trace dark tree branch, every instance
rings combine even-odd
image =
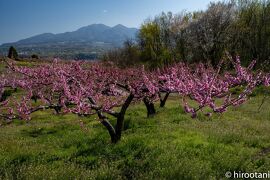
[[[168,98],[170,94],[170,92],[166,92],[165,96],[164,97],[163,99],[160,93],[159,92],[160,103],[160,107],[164,107]]]
[[[124,121],[124,117],[127,109],[131,103],[134,97],[135,96],[131,93],[127,98],[123,105],[122,105],[121,109],[119,113],[119,116],[117,118],[117,123],[115,127],[116,137],[115,141],[116,140],[114,143],[115,143],[120,140],[123,126]]]

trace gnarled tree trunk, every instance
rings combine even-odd
[[[165,107],[165,105],[170,93],[167,92],[164,97],[163,99],[161,96],[161,94],[159,94],[160,102],[160,107]]]
[[[144,98],[143,101],[147,109],[147,117],[149,117],[155,115],[156,111],[154,105],[154,103],[150,101],[146,98]]]
[[[124,117],[127,109],[131,103],[134,97],[133,93],[132,95],[131,93],[127,98],[125,102],[122,106],[120,112],[116,113],[112,112],[108,114],[110,114],[117,118],[117,121],[115,126],[114,128],[108,120],[106,116],[104,115],[99,111],[98,110],[98,115],[100,119],[100,122],[105,126],[109,133],[111,138],[111,142],[113,143],[117,143],[121,138],[124,122]]]
[[[118,142],[121,139],[122,129],[123,131],[124,117],[127,109],[131,103],[134,97],[134,95],[132,94],[130,94],[121,108],[120,112],[118,113],[117,122],[116,127],[115,125],[116,138],[116,142],[112,142],[114,143]]]

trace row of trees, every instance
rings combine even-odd
[[[105,66],[99,63],[75,62],[61,62],[57,61],[35,67],[17,67],[12,60],[7,61],[9,69],[6,73],[0,76],[0,96],[1,98],[6,90],[12,88],[18,88],[22,90],[23,97],[13,96],[3,99],[0,103],[0,117],[7,122],[12,122],[13,119],[18,119],[31,120],[31,114],[39,110],[54,109],[56,113],[72,113],[82,116],[88,116],[97,115],[101,123],[107,130],[111,137],[111,141],[114,143],[118,142],[121,138],[125,115],[128,108],[132,103],[143,101],[146,107],[148,116],[156,114],[154,102],[160,100],[160,107],[164,107],[167,99],[170,93],[178,93],[183,103],[182,104],[186,112],[191,114],[192,118],[196,118],[199,111],[209,117],[213,113],[222,113],[226,111],[229,106],[236,106],[241,104],[248,100],[248,96],[256,86],[261,85],[270,86],[270,74],[265,74],[261,72],[252,72],[255,60],[246,68],[241,66],[239,58],[235,60],[229,57],[234,67],[235,71],[227,71],[223,72],[222,66],[222,62],[215,68],[206,64],[188,65],[184,63],[180,63],[152,71],[145,70],[144,68],[128,68],[123,70],[113,66]],[[237,96],[233,96],[230,89],[237,86],[244,87],[243,91]],[[109,122],[111,118],[116,118],[116,123]],[[195,102],[197,106],[191,105]]]
[[[104,56],[106,60],[115,60],[117,65],[125,66],[144,63],[153,68],[159,67],[180,61],[187,62],[209,62],[216,67],[226,51],[234,56],[241,55],[244,64],[249,64],[251,59],[256,59],[259,65],[266,67],[265,63],[269,62],[270,54],[270,0],[233,0],[224,2],[210,3],[206,11],[188,12],[184,11],[178,14],[167,13],[163,13],[157,16],[153,19],[146,20],[142,25],[139,32],[137,40],[133,42],[129,40],[125,43],[123,48],[110,52]]]
[[[20,58],[15,47],[14,46],[10,46],[8,53],[8,57],[7,55],[8,58],[16,60],[20,60]],[[39,59],[39,56],[36,54],[32,54],[31,57],[33,59]]]

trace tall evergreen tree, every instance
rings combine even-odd
[[[9,58],[13,59],[18,60],[18,54],[16,49],[12,46],[9,48],[8,57]]]

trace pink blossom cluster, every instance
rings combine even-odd
[[[266,75],[263,77],[263,82],[264,86],[269,87],[270,85],[270,73]]]
[[[234,67],[234,71],[221,72],[222,61],[216,69],[211,66],[203,64],[192,66],[181,63],[175,65],[164,69],[162,71],[158,70],[159,88],[161,92],[178,93],[182,99],[184,108],[187,113],[191,113],[193,118],[197,117],[198,110],[203,112],[203,108],[208,107],[212,109],[212,112],[221,113],[225,112],[229,106],[237,106],[247,101],[248,95],[252,93],[253,89],[260,84],[264,84],[265,86],[269,86],[269,74],[263,75],[262,72],[258,72],[252,71],[253,66],[255,65],[256,61],[252,61],[250,65],[246,68],[241,65],[239,57],[237,57],[235,61],[232,61]],[[230,89],[237,86],[241,86],[245,88],[238,97],[234,97],[230,91]],[[198,106],[197,108],[190,106],[187,98],[197,102]],[[221,100],[224,102],[218,105],[217,100]],[[205,115],[210,116],[211,112],[205,112]]]
[[[77,61],[69,62],[62,62],[55,60],[54,62],[34,67],[19,67],[13,64],[9,64],[10,69],[9,76],[12,77],[9,82],[13,82],[13,86],[24,90],[24,96],[19,100],[12,102],[9,106],[15,105],[11,112],[13,112],[12,116],[13,118],[15,113],[17,117],[24,119],[30,119],[30,114],[38,110],[46,109],[50,108],[55,109],[57,108],[62,110],[67,113],[69,112],[81,115],[87,115],[96,114],[98,111],[109,112],[115,107],[121,106],[130,93],[135,97],[133,101],[140,101],[144,96],[153,97],[157,94],[158,89],[148,77],[148,73],[143,69],[130,69],[122,70],[116,67],[107,67],[97,63],[89,63]],[[33,97],[41,100],[37,103],[32,103]]]
[[[269,87],[270,81],[270,74],[264,74],[260,72],[253,71],[254,61],[246,68],[241,66],[240,59],[236,57],[236,61],[232,61],[235,70],[222,72],[222,63],[216,68],[205,64],[189,65],[182,63],[175,64],[171,66],[153,71],[148,71],[143,68],[138,68],[120,69],[114,66],[106,66],[100,63],[90,63],[78,61],[66,62],[55,60],[51,63],[44,64],[34,67],[20,67],[8,62],[10,68],[6,75],[1,75],[0,88],[0,96],[6,87],[15,87],[23,90],[23,98],[7,101],[1,105],[7,109],[6,115],[11,118],[16,117],[24,119],[30,119],[30,114],[38,110],[47,109],[55,109],[56,112],[73,113],[80,115],[93,115],[102,112],[111,114],[115,107],[122,106],[130,95],[133,97],[132,102],[138,102],[145,98],[151,101],[157,100],[160,92],[173,93],[178,93],[182,100],[185,111],[191,114],[194,119],[199,111],[203,111],[208,117],[213,113],[222,113],[226,111],[229,106],[237,106],[248,100],[248,96],[256,86],[262,84]],[[233,96],[229,89],[238,86],[245,87],[239,96]],[[191,106],[190,101],[195,101],[198,105],[198,107]],[[212,112],[204,112],[205,107],[212,109]],[[38,99],[38,103],[33,103],[32,99]],[[221,104],[217,103],[217,99],[222,100]]]

